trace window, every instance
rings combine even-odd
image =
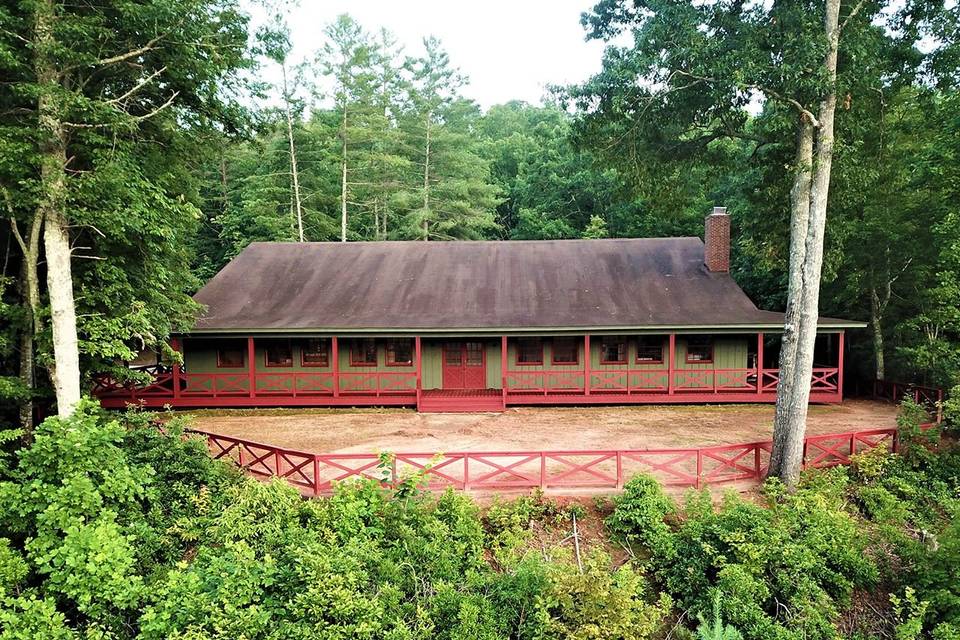
[[[621,337],[607,337],[602,339],[601,344],[601,364],[627,364],[627,347],[626,340]]]
[[[316,338],[307,340],[301,347],[301,365],[305,367],[325,367],[329,365],[329,361],[328,340]]]
[[[574,365],[578,364],[579,358],[579,351],[577,339],[564,337],[566,338],[555,338],[552,343],[552,364],[559,365]]]
[[[244,349],[237,347],[226,347],[217,349],[217,368],[239,368],[245,366]]]
[[[386,348],[386,364],[389,366],[410,366],[413,362],[413,344],[411,339],[396,339],[388,342]]]
[[[543,351],[541,338],[520,338],[517,343],[516,362],[517,365],[541,365],[543,362]]]
[[[713,340],[708,336],[690,336],[687,341],[686,363],[695,363],[708,364],[713,362]]]
[[[663,340],[661,336],[638,336],[636,362],[639,364],[663,364]]]
[[[377,347],[375,339],[371,338],[359,339],[353,341],[351,349],[351,360],[350,364],[353,366],[377,366]]]
[[[279,341],[271,341],[267,343],[265,351],[265,366],[270,367],[289,367],[293,365],[291,343],[288,341]]]

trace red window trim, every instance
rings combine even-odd
[[[217,347],[217,368],[227,368],[232,369],[245,368],[246,364],[245,360],[246,358],[246,354],[244,349],[237,349],[240,353],[240,364],[224,364],[221,358],[221,352],[225,350]]]
[[[551,365],[579,365],[579,346],[576,339],[568,338],[558,338],[561,340],[569,340],[573,347],[574,360],[570,361],[562,361],[556,359],[556,355],[555,346],[558,339],[554,338],[551,345]]]
[[[623,344],[624,358],[617,360],[608,360],[604,359],[605,347],[608,342],[608,339],[601,339],[600,348],[600,365],[610,365],[614,364],[621,365],[628,363],[628,347],[626,339],[622,339],[616,342],[616,344]]]
[[[514,360],[516,366],[543,366],[543,342],[541,338],[522,338],[517,341]],[[523,340],[537,343],[539,346],[539,358],[535,361],[520,361],[521,354],[520,341]]]
[[[289,368],[293,366],[293,349],[292,345],[288,340],[288,345],[290,352],[290,359],[289,364],[285,364],[269,363],[269,353],[270,347],[265,345],[264,350],[264,366],[267,368]]]
[[[649,365],[664,364],[665,359],[664,356],[664,345],[662,339],[659,344],[660,352],[660,359],[641,359],[640,355],[641,341],[639,338],[637,341],[637,351],[635,359],[635,364],[642,364]]]
[[[318,339],[323,348],[322,353],[324,358],[322,362],[306,362],[305,357],[310,339],[301,344],[300,351],[300,363],[301,367],[330,367],[330,351],[327,339],[320,338],[322,339]]]
[[[362,338],[358,338],[353,341],[350,350],[350,366],[355,367],[374,367],[378,366],[378,362],[357,361],[356,357],[358,354],[357,346],[369,340],[374,340],[375,351],[377,360],[379,359],[379,349],[376,344],[375,339]]]
[[[713,364],[715,355],[715,346],[712,337],[709,341],[709,347],[710,353],[709,358],[703,359],[690,359],[690,345],[689,340],[686,345],[685,358],[685,364]]]
[[[404,338],[389,340],[386,344],[385,352],[386,362],[386,366],[397,367],[409,367],[414,365],[414,347],[412,339]],[[406,362],[397,362],[392,360],[391,347],[400,340],[409,342],[410,346],[410,360]]]

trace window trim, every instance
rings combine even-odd
[[[705,338],[709,343],[708,345],[709,349],[709,354],[708,358],[702,359],[691,359],[690,354],[690,339],[688,338],[685,345],[685,364],[714,364],[715,360],[715,344],[712,335]]]
[[[600,351],[600,365],[625,365],[629,363],[628,342],[626,338],[621,338],[615,343],[618,344],[623,345],[623,358],[616,360],[609,360],[605,359],[605,347],[608,342],[613,342],[613,338],[601,338]]]
[[[375,338],[354,338],[350,350],[350,367],[377,367],[379,363],[379,346],[378,346]],[[358,354],[358,345],[363,344],[368,341],[372,341],[374,345],[375,362],[357,361],[356,357]]]
[[[387,341],[385,347],[385,362],[386,366],[395,367],[410,367],[415,365],[415,348],[414,341],[409,338],[395,338]],[[410,360],[406,362],[398,362],[392,359],[391,354],[392,347],[399,341],[403,341],[409,343],[410,353]]]
[[[286,344],[290,354],[289,364],[283,364],[271,363],[269,359],[270,345],[264,345],[264,366],[267,368],[290,368],[294,366],[293,349],[292,343],[288,340]]]
[[[218,347],[216,351],[217,353],[217,368],[237,369],[246,367],[246,354],[244,349],[237,349],[240,354],[240,359],[239,364],[225,364],[221,357],[222,351],[232,350],[234,349],[224,349]]]
[[[519,338],[515,347],[514,362],[515,366],[542,366],[544,361],[543,356],[543,339],[538,337],[536,338]],[[536,361],[521,361],[521,341],[527,341],[537,344],[539,348],[539,359]]]
[[[328,340],[324,338],[309,338],[304,342],[300,344],[300,367],[330,367],[330,349]],[[323,347],[322,352],[324,359],[322,363],[314,362],[308,362],[304,359],[308,351],[307,346],[311,340],[317,340],[322,347]]]
[[[551,365],[579,365],[579,346],[578,342],[575,338],[567,337],[554,337],[551,342]],[[573,360],[569,360],[565,361],[557,359],[555,346],[558,340],[565,340],[569,341],[573,348]]]
[[[660,357],[657,359],[641,359],[640,354],[641,343],[643,336],[639,336],[637,339],[637,348],[635,358],[635,364],[642,365],[663,365],[665,360],[664,355],[664,346],[662,338],[659,343],[660,353]]]

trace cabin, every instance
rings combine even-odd
[[[171,345],[182,354],[182,365],[158,361],[144,367],[153,377],[149,384],[133,386],[98,377],[94,392],[107,408],[138,404],[148,407],[410,406],[422,411],[499,411],[509,406],[663,403],[768,403],[776,401],[779,346],[784,314],[758,309],[730,276],[730,216],[718,207],[705,220],[705,241],[695,237],[593,240],[320,243],[252,243],[195,295],[205,309],[191,332],[173,338]],[[845,329],[864,327],[862,322],[820,317],[810,400],[816,403],[842,402]]]

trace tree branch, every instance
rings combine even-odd
[[[164,33],[150,40],[143,46],[125,53],[110,57],[98,60],[95,64],[99,66],[103,66],[120,62],[139,56],[152,50],[155,44],[165,37],[168,34]]]
[[[117,104],[124,101],[131,96],[140,90],[147,84],[165,71],[167,67],[165,66],[139,81],[134,87],[120,96],[105,101],[109,104]]]
[[[839,27],[838,32],[842,32],[847,25],[861,10],[865,4],[867,0],[859,0],[858,4],[857,4]]]

